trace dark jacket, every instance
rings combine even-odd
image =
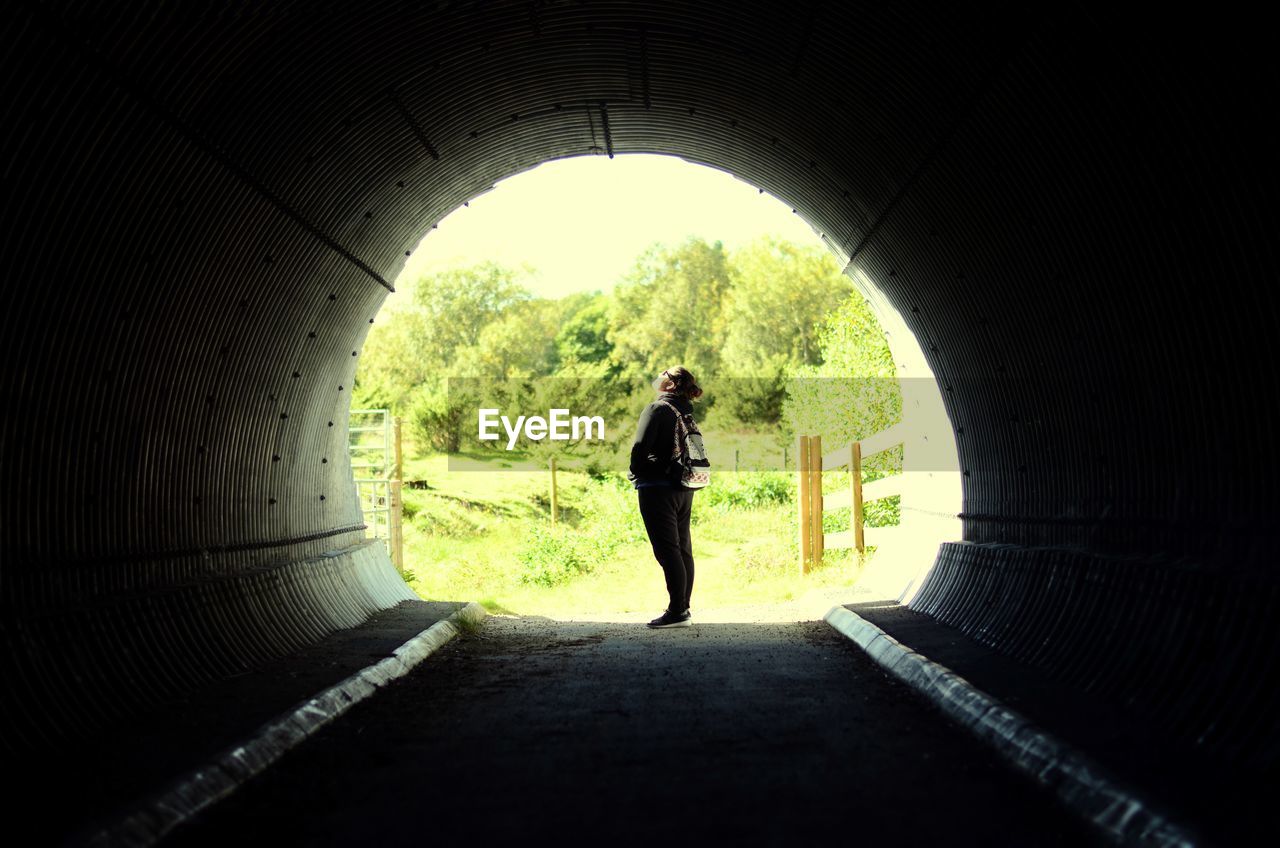
[[[664,480],[670,482],[676,481],[676,468],[673,464],[672,455],[675,444],[675,434],[676,416],[668,407],[657,401],[647,405],[640,415],[634,442],[632,447],[628,479],[634,484],[640,481]],[[692,413],[692,404],[687,398],[671,393],[664,392],[658,396],[670,402],[684,413]]]

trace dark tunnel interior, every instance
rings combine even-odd
[[[1257,23],[1054,3],[963,8],[957,5],[715,2],[388,2],[211,6],[30,0],[4,11],[3,239],[5,272],[0,584],[0,736],[11,753],[65,744],[180,692],[285,654],[411,595],[379,548],[366,541],[345,452],[349,392],[363,340],[407,255],[442,217],[504,177],[558,157],[643,152],[673,154],[732,173],[789,202],[845,263],[874,282],[914,335],[941,387],[963,478],[962,535],[943,544],[913,607],[1150,722],[1173,743],[1273,771],[1280,758],[1276,447],[1275,280],[1274,58]]]

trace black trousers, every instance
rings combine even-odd
[[[654,554],[664,572],[669,598],[669,611],[679,613],[689,608],[694,576],[694,562],[689,528],[692,502],[696,490],[673,486],[650,486],[637,489],[639,508]]]

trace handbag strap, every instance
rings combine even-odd
[[[683,444],[684,440],[687,439],[687,429],[683,420],[684,414],[676,407],[666,399],[659,399],[658,402],[671,409],[676,416],[675,444],[673,448],[673,457],[679,457],[684,455]]]

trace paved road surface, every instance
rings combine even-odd
[[[657,632],[633,624],[490,617],[480,633],[455,640],[405,678],[354,709],[219,805],[171,834],[166,844],[235,846],[269,840],[276,845],[422,845],[543,837],[570,844],[703,843],[789,844],[823,837],[865,845],[1100,845],[1099,840],[1029,779],[1009,768],[820,621],[784,624],[706,624]]]

